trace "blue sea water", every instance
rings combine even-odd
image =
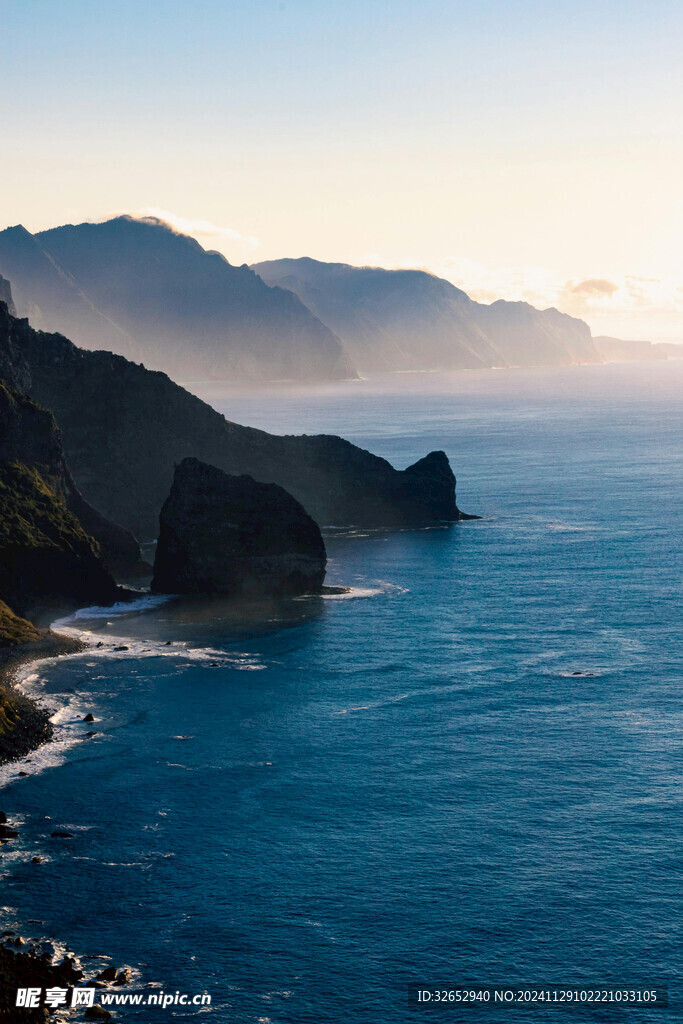
[[[682,362],[439,375],[404,375],[304,392],[283,388],[235,395],[214,386],[196,390],[233,419],[280,432],[338,432],[403,466],[436,447],[446,450],[458,475],[458,504],[484,519],[432,530],[330,536],[328,582],[352,587],[351,595],[241,610],[226,602],[149,601],[136,611],[88,613],[69,622],[106,646],[34,668],[28,685],[56,703],[61,746],[34,754],[27,779],[10,770],[2,807],[23,816],[22,845],[5,857],[5,920],[61,938],[80,953],[104,953],[139,970],[139,989],[152,981],[168,992],[211,992],[211,1010],[126,1009],[124,1019],[283,1024],[414,1021],[680,1021],[683,888],[681,884],[682,758],[680,567]],[[670,986],[670,1009],[547,1007],[421,1009],[409,1006],[406,987],[413,982],[449,988],[483,984]],[[72,841],[48,839],[55,827],[75,832]],[[41,866],[29,863],[38,848],[49,858]],[[87,710],[96,714],[95,726],[79,722]]]

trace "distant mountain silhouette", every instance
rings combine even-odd
[[[307,258],[259,263],[253,268],[232,266],[221,254],[204,250],[199,243],[158,220],[123,216],[98,224],[66,225],[33,235],[19,225],[0,232],[0,274],[10,281],[16,310],[37,328],[64,333],[84,348],[107,350],[164,371],[176,379],[293,380],[312,382],[356,377],[356,367],[367,372],[572,364],[603,361],[584,322],[551,309],[540,311],[523,302],[478,303],[447,281],[420,270],[390,270],[324,263]]]
[[[627,340],[604,336],[596,336],[594,340],[596,347],[606,362],[639,361],[643,360],[650,361],[683,358],[683,344],[664,342],[655,343],[639,340]]]
[[[266,283],[291,289],[318,316],[336,332],[361,371],[468,368],[502,366],[558,365],[601,361],[587,325],[554,309],[538,310],[526,303],[500,301],[487,305],[476,302],[449,282],[420,270],[389,270],[320,262],[309,258],[276,260],[254,264],[254,268]]]
[[[340,340],[290,292],[267,286],[248,266],[234,267],[220,254],[205,251],[194,239],[178,233],[159,220],[118,217],[104,223],[69,225],[31,235],[20,226],[0,232],[0,273],[10,280],[17,311],[41,329],[61,332],[88,349],[106,349],[185,379],[274,379],[325,380],[357,376]]]
[[[96,309],[92,302],[85,296],[72,277],[63,271],[37,238],[29,233],[23,226],[17,225],[0,232],[0,272],[11,282],[12,294],[18,315],[29,318],[35,329],[57,330],[68,336],[78,337],[85,346],[116,351],[130,358],[142,358],[135,342],[123,329]]]

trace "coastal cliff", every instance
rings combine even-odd
[[[0,462],[0,595],[14,611],[23,616],[30,616],[43,609],[58,608],[71,604],[106,604],[117,600],[118,589],[107,569],[96,544],[87,534],[63,501],[36,470],[20,464]]]
[[[133,576],[147,569],[141,558],[139,546],[134,536],[127,530],[108,520],[85,500],[74,483],[64,453],[61,435],[52,414],[27,397],[25,393],[30,383],[30,373],[17,354],[10,337],[6,347],[0,347],[0,463],[17,464],[35,470],[42,480],[66,506],[85,532],[97,540],[108,566],[114,573]],[[2,319],[2,308],[0,308],[0,324]]]
[[[278,484],[294,496],[321,526],[402,527],[463,518],[455,501],[455,481],[445,453],[434,453],[407,470],[398,471],[388,462],[334,435],[277,436],[233,423],[162,374],[113,354],[79,349],[63,336],[34,331],[26,321],[13,318],[0,304],[0,361],[9,362],[34,399],[53,412],[62,434],[69,467],[84,498],[110,520],[121,524],[145,541],[157,536],[159,512],[172,486],[175,465],[190,456],[235,475],[248,475],[261,482]]]
[[[276,485],[259,483],[248,476],[231,476],[196,459],[185,459],[176,469],[171,491],[161,511],[152,590],[161,593],[205,593],[263,595],[291,595],[321,591],[325,576],[326,551],[319,527],[292,496]]]
[[[10,685],[10,671],[25,659],[48,656],[80,648],[79,643],[35,627],[27,618],[40,617],[48,612],[93,603],[110,603],[122,596],[104,562],[98,543],[88,535],[68,505],[70,497],[88,507],[74,488],[65,463],[59,432],[50,413],[0,381],[0,762],[23,755],[50,737],[51,728],[47,715]]]

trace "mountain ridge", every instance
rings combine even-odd
[[[340,337],[361,372],[428,369],[464,369],[527,365],[559,365],[602,361],[593,344],[588,325],[553,308],[539,310],[527,303],[499,300],[489,305],[476,302],[449,281],[423,270],[397,270],[318,261],[309,257],[259,262],[252,266],[268,284],[290,288]]]
[[[203,249],[199,242],[155,218],[138,219],[125,215],[102,222],[63,226],[32,234],[19,225],[0,232],[0,273],[11,281],[17,311],[40,329],[60,332],[85,348],[112,351],[184,379],[263,379],[332,380],[358,377],[356,371],[339,339],[291,291],[270,287],[247,266],[235,267],[221,254]]]
[[[37,329],[48,329],[56,322],[65,334],[72,334],[86,341],[93,338],[104,347],[117,349],[129,357],[139,357],[140,353],[135,342],[122,327],[101,313],[73,279],[41,245],[36,235],[32,235],[23,225],[14,225],[0,232],[0,269],[10,281],[15,308],[24,316],[28,317]]]

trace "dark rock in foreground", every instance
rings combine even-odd
[[[111,1013],[98,1003],[87,1009],[85,1012],[85,1019],[93,1019],[108,1020],[112,1017]]]
[[[36,471],[25,466],[0,462],[0,593],[14,612],[20,616],[29,616],[36,607],[57,607],[61,604],[113,604],[122,595],[102,560],[97,544],[83,530],[77,519],[68,510],[65,504]]]
[[[69,989],[84,978],[84,972],[78,968],[73,956],[66,956],[59,960],[55,955],[54,947],[49,951],[50,944],[42,940],[24,939],[15,932],[7,931],[0,938],[0,1006],[0,1021],[12,1024],[37,1024],[55,1019],[44,1005],[33,1008],[17,1008],[16,1004],[18,988],[58,988]]]
[[[291,594],[320,591],[325,577],[326,551],[319,528],[296,499],[278,485],[259,483],[249,476],[231,476],[196,459],[187,458],[177,467],[171,492],[162,509],[152,589],[160,593]]]
[[[114,965],[110,965],[96,976],[98,981],[99,980],[106,982],[112,982],[116,980],[117,974],[117,969]]]

